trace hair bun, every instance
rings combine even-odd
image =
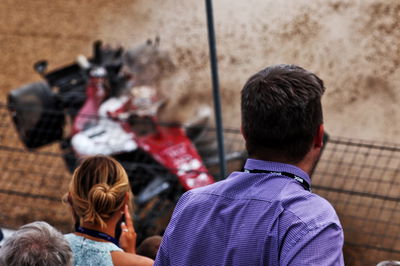
[[[76,215],[76,219],[83,223],[92,223],[103,228],[107,226],[107,219],[111,218],[114,214],[120,213],[125,203],[130,204],[131,191],[127,174],[125,170],[118,161],[111,157],[100,155],[89,156],[82,160],[74,172],[69,187],[69,193],[71,200],[71,206]]]
[[[88,197],[89,207],[90,211],[98,214],[101,218],[105,219],[109,218],[110,215],[114,210],[117,204],[117,199],[118,195],[114,189],[105,183],[101,183],[95,185],[90,189]]]

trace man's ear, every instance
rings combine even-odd
[[[243,127],[243,126],[241,123],[240,131],[245,140],[247,139],[247,136],[245,134]]]
[[[324,131],[324,127],[323,124],[320,124],[317,130],[316,134],[314,138],[314,147],[317,148],[322,148],[323,144]]]

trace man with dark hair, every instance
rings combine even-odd
[[[315,75],[300,67],[293,65],[274,65],[263,70],[252,76],[243,87],[241,95],[242,129],[249,157],[242,172],[234,172],[227,179],[208,186],[189,191],[183,195],[177,205],[160,247],[155,265],[344,265],[342,252],[343,240],[343,232],[338,218],[333,208],[326,200],[311,192],[310,174],[319,158],[323,142],[323,121],[321,99],[325,89],[322,80]]]

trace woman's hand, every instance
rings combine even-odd
[[[129,253],[136,254],[136,243],[137,235],[133,226],[133,224],[130,213],[129,214],[129,209],[127,204],[125,204],[124,211],[125,218],[125,222],[121,222],[121,235],[119,240],[120,246],[124,251]]]

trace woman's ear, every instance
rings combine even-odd
[[[130,196],[129,192],[126,192],[125,195],[124,199],[124,203],[120,210],[120,211],[124,212],[125,205],[128,204],[130,200]]]
[[[130,194],[131,193],[127,192],[125,194],[124,204],[128,204],[128,203],[130,200]]]
[[[62,198],[62,202],[69,205],[71,207],[73,206],[72,202],[71,193],[69,192],[65,194],[64,195]]]

